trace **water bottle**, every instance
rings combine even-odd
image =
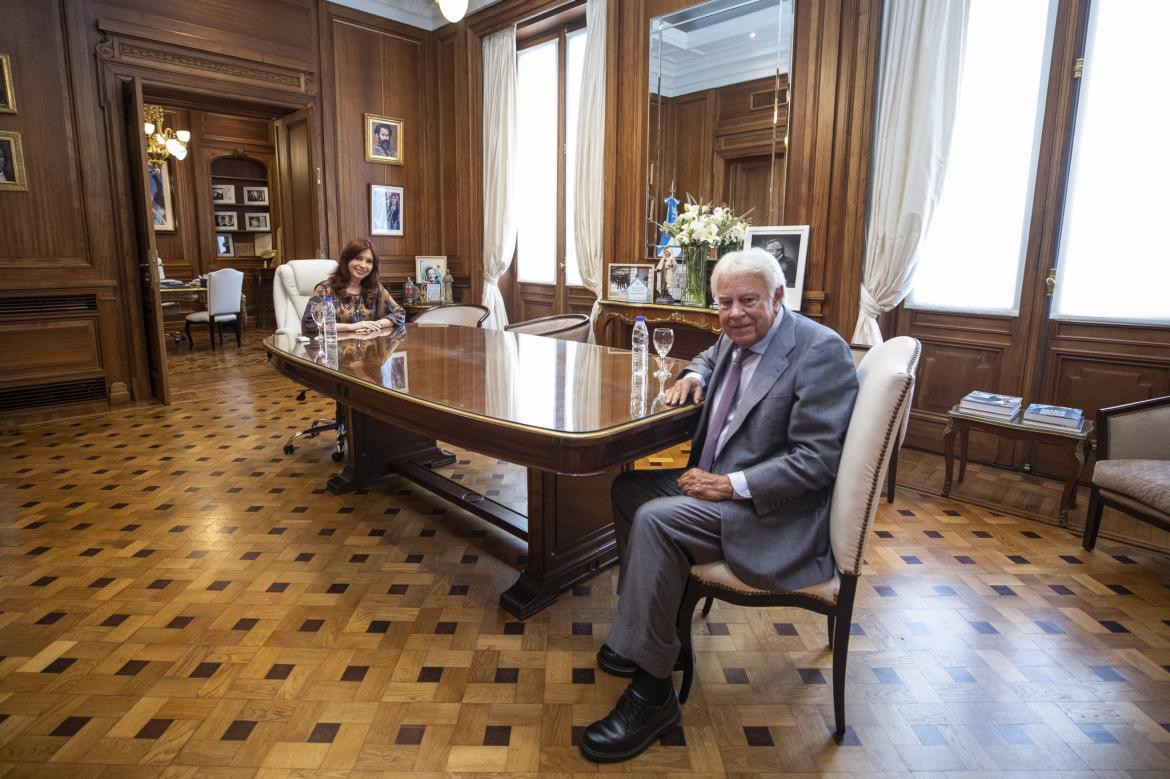
[[[323,330],[323,338],[326,343],[337,343],[337,334],[336,311],[331,296],[326,296],[323,308],[322,328]]]
[[[637,316],[633,329],[632,336],[632,373],[643,373],[647,370],[648,354],[648,333],[644,316]]]

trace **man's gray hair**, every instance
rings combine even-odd
[[[760,248],[752,248],[728,253],[719,260],[711,274],[711,294],[717,299],[719,283],[724,276],[746,274],[753,274],[762,277],[772,294],[787,284],[781,266],[770,253]]]

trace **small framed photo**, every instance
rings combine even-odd
[[[607,298],[616,301],[645,303],[653,301],[654,291],[654,266],[650,264],[627,264],[609,263],[608,270]]]
[[[364,116],[366,161],[387,164],[403,165],[402,137],[403,120],[366,113]]]
[[[409,393],[407,363],[407,352],[396,352],[391,354],[388,360],[382,366],[382,375],[383,385],[388,389]]]
[[[212,184],[212,202],[218,204],[236,204],[235,191],[235,186],[230,184]]]
[[[254,186],[256,187],[243,186],[243,193],[244,205],[255,206],[269,206],[268,187],[264,186]]]
[[[235,242],[234,249],[236,257],[252,257],[256,256],[254,245],[252,241],[248,240],[242,235]]]
[[[447,256],[415,256],[416,270],[416,281],[423,284],[432,283],[442,283],[447,267]]]
[[[0,131],[0,191],[28,191],[27,180],[24,164],[20,132]]]
[[[774,257],[784,273],[786,290],[784,302],[790,310],[800,311],[804,277],[806,270],[806,262],[809,226],[769,226],[751,227],[747,230],[745,238],[745,248],[762,248]]]
[[[215,227],[216,230],[230,230],[234,231],[239,229],[237,212],[233,211],[214,211]]]
[[[272,233],[258,233],[254,236],[254,241],[255,251],[258,257],[267,251],[271,251],[273,247]]]
[[[151,199],[153,228],[157,232],[169,232],[175,230],[175,214],[172,202],[172,192],[169,174],[169,161],[164,161],[157,165],[148,165],[148,173]]]
[[[216,233],[216,253],[218,257],[234,257],[235,255],[233,235],[222,233]]]
[[[271,231],[270,220],[270,214],[267,212],[260,213],[248,213],[244,215],[245,221],[245,230],[250,231]]]
[[[17,113],[10,58],[8,54],[0,53],[0,113]]]
[[[400,236],[404,235],[403,226],[404,192],[402,187],[371,184],[370,199],[371,235],[378,236]]]

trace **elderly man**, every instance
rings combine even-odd
[[[618,609],[606,643],[596,657],[603,671],[633,679],[612,712],[586,729],[579,743],[585,757],[601,763],[631,759],[681,720],[681,708],[670,677],[680,650],[674,623],[692,565],[724,559],[739,579],[759,589],[795,590],[831,579],[834,565],[829,540],[829,500],[858,386],[848,346],[835,332],[783,307],[785,276],[771,255],[760,248],[727,254],[715,267],[711,282],[723,332],[715,344],[696,358],[665,397],[671,405],[709,397],[699,421],[687,470],[627,472],[614,482],[613,503],[620,562]]]

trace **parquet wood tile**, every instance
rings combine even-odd
[[[1107,541],[1085,554],[1074,532],[900,486],[896,503],[880,506],[859,588],[847,679],[849,731],[842,747],[831,742],[831,668],[822,616],[786,609],[748,610],[720,603],[696,625],[697,680],[681,726],[632,763],[600,767],[583,761],[575,745],[583,726],[606,712],[625,685],[593,665],[615,607],[615,570],[600,573],[524,624],[497,608],[498,594],[512,583],[526,550],[518,541],[408,483],[389,479],[357,494],[333,497],[322,486],[333,469],[327,440],[310,441],[286,458],[280,443],[311,416],[332,411],[320,397],[298,404],[293,386],[279,377],[241,375],[193,392],[173,406],[140,408],[32,427],[0,437],[0,777],[338,777],[487,775],[806,776],[1162,776],[1170,774],[1170,578],[1163,555]],[[521,511],[526,502],[522,469],[459,450],[447,473]],[[646,459],[643,467],[669,467],[686,454],[680,448]]]

